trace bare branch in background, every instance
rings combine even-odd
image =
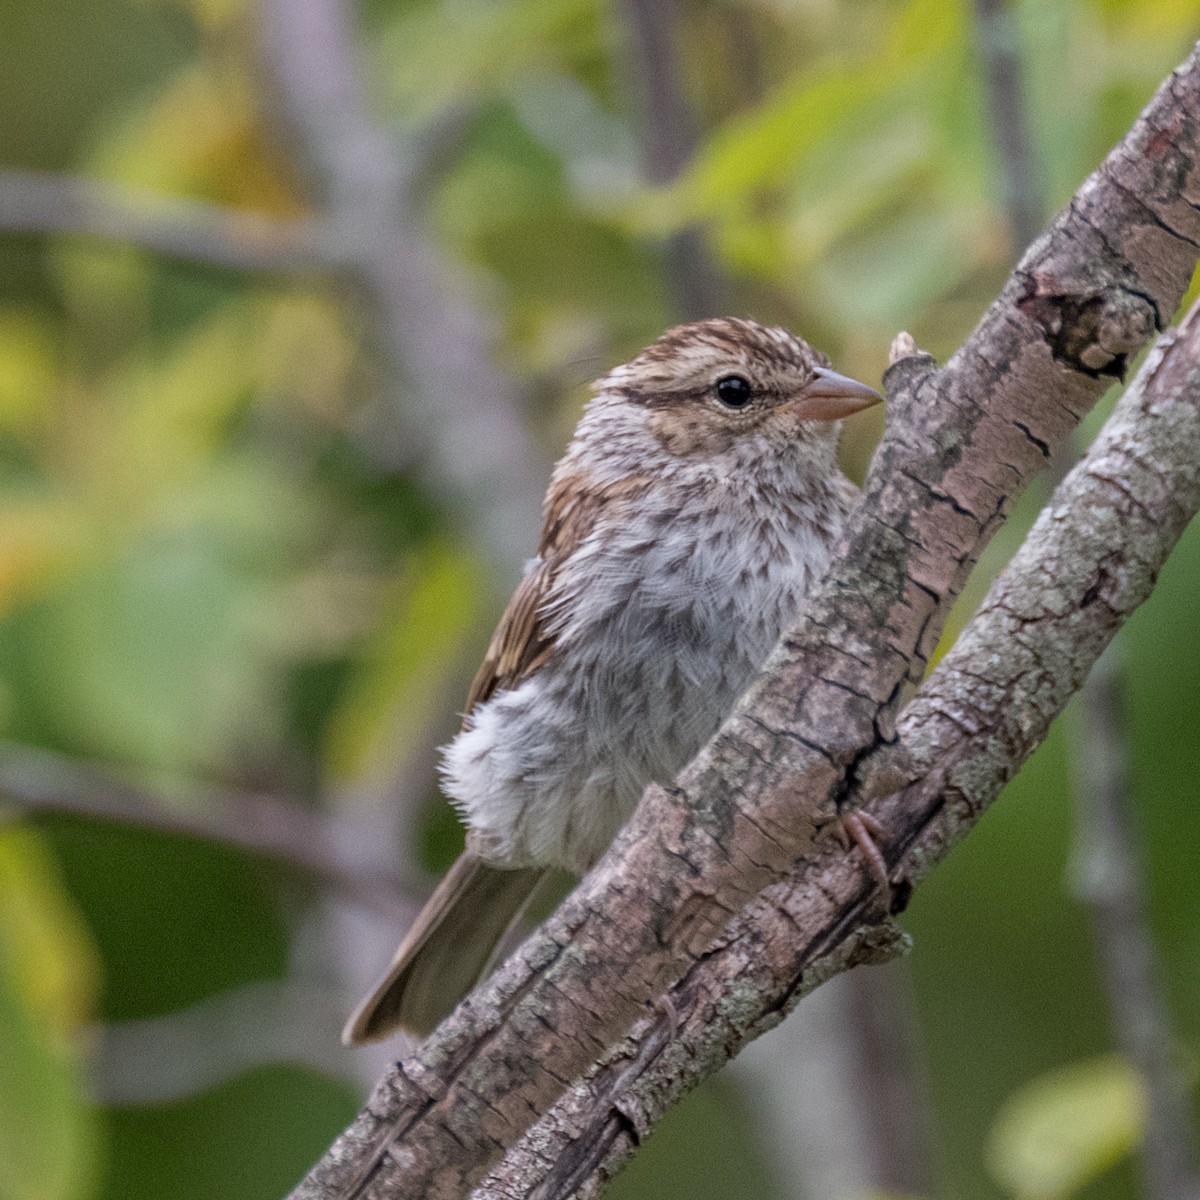
[[[907,961],[892,961],[871,969],[849,973],[846,998],[850,1011],[847,1023],[853,1034],[856,1093],[868,1124],[866,1148],[871,1160],[871,1182],[875,1191],[887,1195],[931,1195],[935,1193],[934,1117],[923,1072],[916,1000]]]
[[[311,172],[317,202],[344,273],[357,287],[379,345],[388,418],[373,450],[421,472],[425,485],[456,509],[477,555],[489,567],[500,594],[534,546],[548,466],[527,432],[522,391],[500,362],[490,330],[472,302],[468,286],[431,239],[417,205],[417,175],[430,153],[429,144],[405,144],[380,124],[369,99],[355,31],[356,7],[345,0],[264,0],[259,7],[259,51],[276,116]],[[361,991],[395,945],[402,926],[385,930],[342,908],[327,908],[326,953],[335,963],[348,996]],[[356,821],[360,840],[393,848],[415,845],[415,809],[377,792],[372,805],[333,803]],[[377,1074],[387,1060],[388,1049],[376,1046],[357,1052],[358,1063]]]
[[[766,670],[719,732],[669,789],[652,787],[610,851],[540,930],[379,1085],[364,1111],[294,1193],[298,1199],[377,1195],[451,1197],[479,1180],[600,1057],[611,1068],[598,1110],[638,1138],[653,1120],[650,1108],[608,1102],[661,1059],[692,1080],[725,1061],[751,1032],[770,1026],[796,995],[837,970],[897,953],[898,937],[858,858],[817,841],[844,805],[903,789],[873,806],[893,871],[916,880],[960,838],[1024,757],[1119,624],[1150,589],[1153,573],[1200,497],[1192,428],[1196,322],[1191,320],[1151,399],[1173,412],[1169,437],[1190,451],[1160,512],[1153,499],[1172,472],[1141,457],[1157,450],[1158,410],[1144,409],[1115,443],[1095,502],[1072,531],[1080,541],[1100,537],[1100,572],[1089,563],[1078,606],[1056,607],[1085,557],[1081,550],[1048,574],[1059,586],[1015,595],[1000,587],[998,608],[959,639],[962,692],[938,690],[936,672],[904,715],[909,757],[895,752],[896,714],[905,689],[920,679],[954,597],[1012,501],[1185,294],[1200,240],[1200,67],[1197,53],[1165,82],[1133,127],[1024,258],[965,345],[940,370],[908,344],[884,380],[890,397],[887,429],[827,575],[806,602],[806,622],[783,639]],[[988,629],[1004,628],[1004,650],[986,647],[1007,682],[1026,691],[989,707],[979,689],[989,661],[972,657]],[[559,1152],[544,1156],[586,1178],[597,1164],[584,1120],[573,1124],[571,1163]],[[668,1052],[692,1021],[713,1032],[688,1067]],[[1060,628],[1051,665],[1025,646],[1038,615]],[[804,904],[782,910],[781,881],[803,860],[808,870]],[[721,954],[745,909],[764,922],[739,956]],[[697,972],[716,986],[672,1007],[660,998]],[[1048,531],[1035,529],[1027,545],[1044,581]],[[628,1059],[621,1038],[648,1025],[653,1036]],[[982,705],[994,721],[969,738]],[[1125,569],[1108,574],[1116,545]],[[704,974],[719,959],[731,975]]]
[[[875,1155],[869,1132],[869,1121],[857,1083],[857,1050],[851,1039],[853,1023],[849,1016],[850,996],[857,981],[853,972],[834,978],[809,996],[787,1021],[748,1045],[730,1066],[729,1076],[739,1087],[751,1112],[757,1144],[784,1197],[819,1197],[823,1200],[861,1200],[873,1192]],[[482,1186],[480,1200],[491,1200],[489,1192],[515,1182],[506,1161]],[[514,1179],[522,1187],[525,1179],[518,1172]]]
[[[456,502],[481,556],[508,581],[533,548],[547,466],[527,435],[520,388],[499,363],[490,332],[470,301],[466,284],[434,245],[412,203],[412,158],[374,116],[364,85],[353,28],[354,12],[346,0],[264,0],[260,13],[260,42],[263,61],[283,125],[290,130],[314,175],[322,208],[344,267],[361,286],[378,333],[388,370],[387,389],[409,462],[419,460],[431,486]]]
[[[93,820],[132,826],[232,847],[316,879],[356,903],[398,919],[415,913],[415,885],[395,871],[393,858],[368,845],[350,846],[338,819],[262,792],[237,792],[206,785],[189,784],[191,807],[173,806],[163,796],[115,777],[111,772],[33,747],[4,743],[0,745],[0,801],[28,813],[67,813]]]
[[[0,172],[0,230],[23,233],[76,234],[131,245],[163,255],[240,271],[305,272],[329,269],[332,264],[323,251],[321,223],[314,220],[287,220],[182,198],[148,194],[81,177],[4,170]]]
[[[303,1064],[334,1079],[354,1080],[353,1059],[340,1051],[334,1032],[344,1018],[341,990],[317,988],[290,978],[259,981],[208,997],[184,1009],[152,1017],[116,1022],[88,1030],[82,1040],[89,1048],[89,1073],[94,1101],[107,1106],[140,1106],[168,1104],[216,1087],[256,1067],[284,1062]]]
[[[783,1023],[747,1045],[731,1065],[733,1077],[742,1086],[773,1173],[782,1180],[784,1196],[819,1197],[823,1200],[859,1200],[868,1195],[930,1195],[934,1193],[933,1118],[919,1063],[918,1026],[907,961],[897,961],[836,976],[808,995]]]
[[[1030,130],[1023,89],[1022,65],[1015,7],[1009,0],[975,0],[976,25],[986,91],[989,120],[999,168],[1004,205],[1009,217],[1015,247],[1027,246],[1036,236],[1044,224],[1046,208],[1042,178]]]
[[[1148,1200],[1200,1200],[1200,1178],[1194,1114],[1164,996],[1161,971],[1148,919],[1137,812],[1129,781],[1125,720],[1121,694],[1123,671],[1119,646],[1113,645],[1098,662],[1077,702],[1074,744],[1082,744],[1083,752],[1072,755],[1076,826],[1071,873],[1076,893],[1087,903],[1117,1042],[1138,1072],[1146,1092],[1146,1129],[1139,1152]]]
[[[1086,903],[1101,962],[1106,996],[1120,1046],[1135,1065],[1147,1094],[1146,1132],[1140,1155],[1150,1200],[1200,1200],[1200,1162],[1191,1107],[1162,990],[1155,946],[1148,920],[1142,860],[1126,763],[1127,730],[1120,698],[1124,659],[1111,647],[1083,686],[1074,714],[1075,735],[1067,745],[1075,796],[1075,839],[1073,873]],[[1001,168],[1004,198],[1016,244],[1026,244],[1041,229],[1044,210],[1042,174],[1037,164],[1022,85],[1022,66],[1015,7],[1009,0],[976,0],[975,8],[993,138]],[[1074,456],[1063,452],[1052,465],[1056,483],[1064,477]]]
[[[621,0],[636,108],[634,124],[637,128],[643,177],[653,185],[665,185],[675,180],[693,156],[697,143],[696,123],[683,89],[683,72],[679,62],[680,0]],[[727,285],[711,258],[700,229],[688,229],[672,235],[666,242],[666,272],[672,295],[683,321],[724,314]]]

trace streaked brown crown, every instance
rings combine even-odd
[[[618,393],[634,403],[655,407],[677,404],[709,393],[719,375],[743,374],[760,393],[786,395],[803,386],[818,367],[828,366],[828,360],[804,341],[782,328],[764,326],[746,318],[718,317],[672,327],[626,364],[619,366],[595,383],[595,390]]]

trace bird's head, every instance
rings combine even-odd
[[[667,452],[681,457],[718,455],[736,444],[766,440],[772,444],[803,443],[831,444],[837,438],[832,423],[881,401],[876,390],[830,369],[827,359],[802,339],[781,328],[769,327],[742,318],[714,318],[673,327],[631,360],[611,371],[593,386],[599,395],[643,410],[644,421]]]

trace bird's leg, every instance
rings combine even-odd
[[[893,741],[884,744],[867,756],[857,769],[856,779],[859,804],[893,795],[916,782],[924,774],[902,742]],[[887,831],[877,819],[860,807],[843,809],[839,803],[835,830],[846,851],[857,845],[872,876],[880,885],[886,895],[896,898],[887,863],[878,843],[887,839]]]

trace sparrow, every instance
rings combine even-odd
[[[876,390],[831,370],[827,358],[791,332],[739,318],[717,318],[673,327],[632,359],[599,379],[545,496],[540,544],[505,610],[470,689],[462,729],[442,751],[441,785],[467,827],[466,847],[408,931],[387,973],[351,1017],[341,1036],[347,1045],[380,1039],[400,1027],[423,1036],[473,988],[550,867],[585,873],[605,851],[651,781],[667,785],[715,732],[802,608],[805,595],[822,571],[857,491],[835,463],[840,419],[881,401]]]

